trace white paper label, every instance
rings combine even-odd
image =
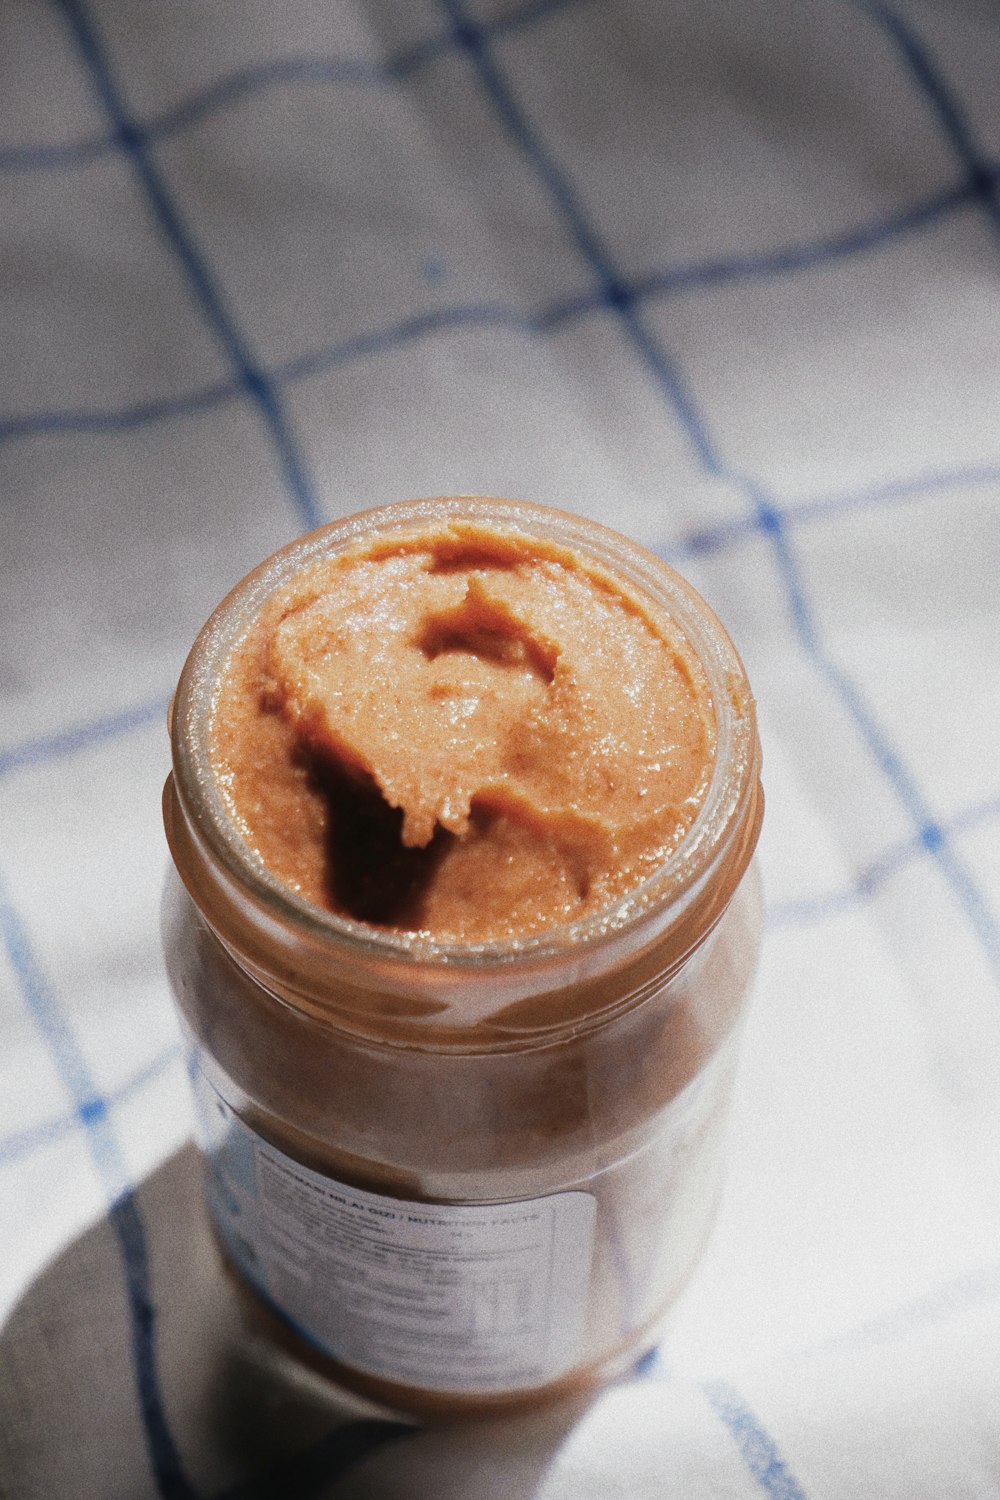
[[[233,1260],[284,1317],[312,1344],[348,1366],[389,1380],[447,1392],[484,1392],[530,1388],[551,1381],[573,1367],[582,1339],[589,1291],[596,1204],[590,1193],[570,1192],[508,1203],[456,1205],[403,1200],[356,1189],[301,1165],[249,1130],[199,1073],[195,1079],[205,1137],[209,1203],[220,1235]]]

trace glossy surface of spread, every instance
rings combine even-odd
[[[665,612],[575,551],[516,532],[455,521],[382,536],[309,564],[270,599],[233,654],[216,695],[211,756],[227,805],[249,846],[272,873],[308,900],[356,920],[459,942],[515,937],[593,914],[624,896],[669,857],[694,821],[711,777],[715,745],[715,716],[706,677],[690,645]]]

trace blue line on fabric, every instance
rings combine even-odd
[[[394,84],[452,50],[456,44],[450,30],[401,50],[383,64],[356,58],[328,56],[293,56],[250,65],[235,70],[144,121],[132,121],[135,134],[147,142],[163,141],[219,111],[274,88],[315,84],[376,87]],[[117,131],[67,143],[0,148],[0,172],[56,170],[80,166],[122,150],[122,135]],[[594,3],[594,0],[533,0],[483,25],[491,36],[519,30],[564,9]]]
[[[666,1358],[661,1345],[656,1345],[641,1356],[624,1379],[646,1382],[652,1384],[666,1385],[674,1382],[675,1378],[674,1370]]]
[[[108,1203],[108,1216],[121,1254],[129,1313],[132,1353],[138,1401],[152,1470],[162,1500],[194,1500],[195,1492],[187,1479],[166,1422],[154,1350],[155,1311],[144,1227],[124,1160],[103,1100],[62,1005],[35,955],[26,930],[4,888],[0,884],[0,932],[28,1010],[44,1040],[57,1071],[73,1103]]]
[[[824,920],[854,906],[870,897],[899,870],[939,845],[942,838],[951,838],[974,829],[989,821],[1000,820],[1000,797],[980,802],[947,820],[943,820],[886,851],[859,873],[852,885],[845,890],[779,903],[767,909],[766,918],[770,928]]]
[[[744,1463],[761,1489],[776,1500],[806,1500],[805,1492],[790,1471],[775,1444],[738,1393],[729,1385],[720,1381],[705,1383],[702,1389],[711,1406],[734,1439]]]
[[[176,104],[142,121],[133,121],[134,136],[147,144],[164,141],[222,110],[274,88],[296,84],[383,85],[394,82],[400,74],[392,65],[383,66],[349,58],[293,57],[239,68]],[[69,169],[87,165],[100,158],[117,154],[124,148],[120,130],[64,144],[23,146],[0,149],[0,172],[24,172]]]
[[[383,63],[340,57],[295,57],[280,59],[239,69],[150,120],[142,129],[148,140],[162,140],[193,125],[221,108],[229,107],[270,88],[317,84],[375,87],[395,84],[451,51],[455,41],[448,31],[402,49]],[[536,0],[484,25],[492,35],[519,29],[566,8],[590,3],[594,0]],[[4,159],[0,153],[0,170]]]
[[[641,1380],[649,1379],[657,1369],[659,1364],[659,1346],[654,1346],[643,1353],[632,1367],[629,1378]]]
[[[872,485],[856,490],[817,496],[785,507],[784,514],[790,522],[797,524],[836,517],[850,511],[880,508],[893,503],[904,503],[941,490],[1000,485],[1000,466],[996,465],[961,466],[953,470],[940,470]]]
[[[189,415],[197,415],[243,395],[242,384],[234,379],[216,383],[180,396],[159,398],[116,410],[100,409],[69,409],[38,412],[0,419],[0,443],[44,435],[76,433],[126,432],[146,425]]]
[[[804,651],[821,677],[825,679],[852,719],[869,752],[889,782],[916,829],[917,838],[941,869],[987,956],[996,980],[1000,985],[1000,927],[981,892],[952,848],[940,823],[935,818],[916,781],[883,730],[860,687],[823,648],[810,611],[798,564],[791,546],[786,519],[753,482],[743,479],[742,485],[752,502],[760,530],[770,536],[794,625]]]
[[[793,244],[756,256],[724,257],[662,269],[625,282],[628,297],[635,302],[695,293],[803,273],[871,251],[924,228],[971,203],[973,195],[967,184],[943,191],[888,218],[812,242]],[[571,296],[536,315],[534,323],[541,333],[608,307],[606,294],[587,292]],[[993,173],[1000,182],[1000,166]]]
[[[368,358],[387,352],[425,337],[459,328],[505,328],[526,332],[534,331],[534,319],[502,304],[483,303],[431,310],[410,316],[384,330],[355,335],[344,341],[326,348],[296,356],[277,367],[275,375],[280,382],[294,383],[358,359]]]
[[[931,104],[950,143],[967,171],[970,188],[987,212],[996,231],[1000,232],[1000,207],[996,195],[996,179],[992,164],[980,153],[962,109],[937,67],[928,49],[917,35],[891,7],[878,0],[856,0],[860,8],[888,34],[905,62],[909,72]]]
[[[287,360],[272,370],[267,378],[276,385],[298,382],[352,361],[388,352],[421,338],[459,328],[503,327],[530,333],[536,329],[532,319],[502,305],[484,303],[434,310],[414,315],[386,329],[356,335],[340,343]],[[239,382],[221,383],[186,396],[117,410],[53,411],[0,420],[0,443],[34,435],[129,430],[164,418],[196,414],[242,394]]]
[[[1000,486],[1000,465],[983,465],[935,471],[872,485],[855,490],[821,495],[805,500],[786,502],[781,508],[782,523],[788,527],[834,519],[849,512],[880,509],[890,505],[907,503],[941,490]],[[716,554],[739,544],[760,539],[761,529],[756,516],[741,515],[713,525],[696,529],[677,541],[657,548],[666,561],[675,562]]]
[[[875,248],[937,220],[969,199],[969,192],[961,188],[942,193],[891,218],[832,238],[790,246],[756,257],[736,257],[669,268],[625,284],[627,298],[636,303],[803,272]],[[468,327],[503,327],[530,335],[544,335],[573,321],[609,310],[604,289],[571,295],[532,315],[499,303],[466,304],[413,314],[388,328],[357,335],[327,348],[301,354],[266,372],[266,378],[275,386],[295,382],[350,361],[392,351],[418,339]],[[245,387],[234,378],[177,397],[166,397],[117,410],[53,410],[0,419],[0,444],[37,435],[127,431],[155,422],[196,414],[242,396]],[[690,544],[692,553],[716,550],[714,533],[706,530],[704,545]]]
[[[170,696],[161,696],[152,700],[106,716],[87,721],[64,730],[32,739],[0,750],[0,780],[8,774],[61,759],[158,723],[165,725]]]
[[[995,1302],[1000,1298],[1000,1262],[994,1262],[939,1285],[924,1295],[882,1313],[857,1326],[796,1351],[790,1358],[803,1361],[844,1349],[869,1348],[873,1345],[911,1337],[925,1328],[932,1327],[974,1307]]]
[[[634,296],[641,297],[715,288],[733,282],[744,283],[808,271],[879,248],[907,234],[921,230],[973,202],[977,195],[966,182],[952,188],[943,190],[880,221],[824,237],[815,242],[789,246],[755,256],[711,260],[638,278],[634,287]],[[1000,181],[1000,165],[990,168],[993,181]]]
[[[567,231],[598,280],[603,303],[619,317],[660,385],[667,393],[706,469],[718,473],[718,459],[678,371],[649,335],[638,314],[633,292],[619,277],[584,212],[568,180],[534,134],[491,57],[488,34],[469,19],[459,0],[440,0],[445,13],[452,19],[456,39],[467,53],[496,112],[514,142],[539,177],[558,210]]]
[[[189,287],[206,321],[238,371],[243,390],[262,415],[286,485],[305,527],[319,525],[319,511],[289,425],[271,381],[253,359],[198,250],[136,125],[131,121],[115,83],[85,0],[52,0],[65,18],[90,78],[141,183],[162,237],[182,267]]]
[[[90,1098],[74,1113],[57,1117],[9,1135],[0,1142],[0,1168],[11,1165],[75,1133],[82,1123],[87,1124],[102,1118],[130,1100],[181,1059],[181,1049],[174,1044],[159,1054],[116,1089],[108,1092],[107,1096]]]
[[[281,86],[316,83],[384,85],[395,80],[393,69],[348,58],[307,57],[282,59],[238,69],[144,121],[133,121],[134,137],[148,144],[164,141],[242,100]],[[0,149],[0,172],[24,172],[73,169],[119,153],[124,145],[120,129],[64,144],[19,146]]]
[[[38,172],[77,168],[114,153],[121,149],[114,135],[101,134],[74,142],[64,144],[13,146],[0,148],[0,172]]]
[[[917,784],[884,734],[859,687],[828,657],[814,643],[811,653],[817,667],[830,683],[854,719],[871,752],[890,782],[917,829],[917,835],[925,850],[934,858],[959,901],[985,952],[996,980],[1000,985],[1000,927],[977,884],[973,880],[956,854],[942,824],[935,819]]]

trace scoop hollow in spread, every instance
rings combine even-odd
[[[526,935],[598,913],[634,889],[673,853],[696,818],[712,775],[716,720],[705,671],[679,627],[661,607],[578,552],[518,532],[453,521],[384,535],[312,563],[270,598],[230,660],[216,700],[212,725],[213,764],[231,815],[263,865],[306,900],[357,920],[448,941],[475,942]]]

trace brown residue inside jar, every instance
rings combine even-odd
[[[229,809],[246,841],[271,872],[310,902],[369,924],[463,943],[528,934],[597,913],[633,889],[674,852],[693,822],[707,790],[715,754],[715,717],[706,675],[688,642],[666,613],[577,553],[522,534],[455,523],[386,536],[311,564],[270,599],[227,664],[211,723],[213,763]]]

